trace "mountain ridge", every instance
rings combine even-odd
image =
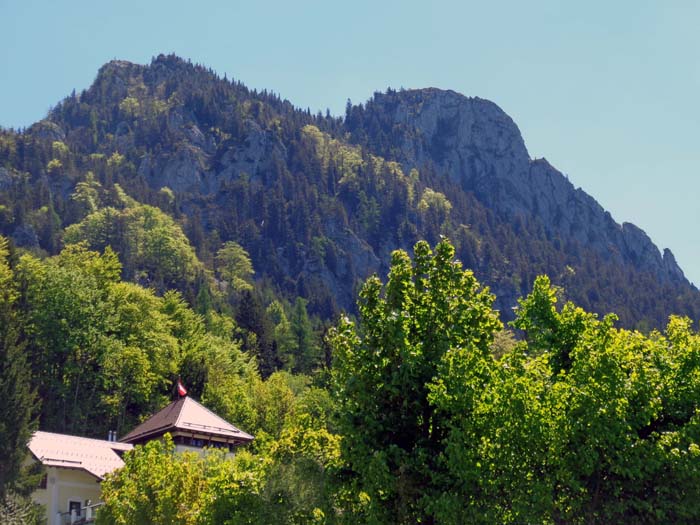
[[[176,218],[207,265],[221,242],[235,239],[249,251],[260,279],[269,281],[285,295],[307,297],[313,312],[328,318],[341,309],[352,310],[357,285],[371,273],[386,271],[392,249],[409,249],[420,237],[436,243],[443,234],[452,239],[463,262],[497,293],[500,310],[508,319],[517,297],[527,293],[535,275],[546,272],[567,290],[567,297],[596,312],[617,311],[626,326],[662,326],[670,313],[700,315],[700,294],[687,280],[668,248],[662,254],[643,231],[630,223],[617,224],[599,204],[543,159],[531,159],[516,123],[492,101],[434,88],[377,93],[367,103],[348,107],[344,119],[311,114],[266,91],[258,92],[177,57],[160,55],[147,66],[118,60],[103,65],[90,89],[61,101],[46,118],[22,133],[2,132],[15,149],[0,150],[5,176],[0,176],[0,203],[10,210],[0,222],[0,231],[22,245],[54,251],[61,241],[60,230],[81,218],[72,211],[71,193],[89,170],[107,187],[117,182],[139,201],[161,207]],[[36,218],[41,206],[59,211],[53,234],[38,234],[46,225]],[[605,300],[602,289],[616,289],[614,297]],[[164,188],[173,193],[172,203],[163,199]],[[27,209],[18,214],[15,199]]]
[[[414,114],[413,129],[402,133],[401,162],[407,165],[422,165],[431,155],[425,151],[437,142],[446,153],[431,156],[438,159],[438,168],[454,180],[461,182],[463,189],[475,192],[480,199],[511,218],[518,214],[538,214],[547,226],[566,235],[572,235],[585,244],[592,244],[605,257],[611,245],[619,249],[624,260],[641,263],[655,273],[661,279],[686,279],[669,248],[661,252],[641,229],[627,221],[619,225],[595,199],[580,188],[576,188],[565,176],[545,159],[531,159],[517,124],[495,103],[478,97],[466,97],[454,91],[429,88],[376,95],[369,106],[383,105],[384,114],[393,114],[393,126],[410,126],[409,115]],[[443,145],[440,138],[441,128],[448,128],[447,138],[454,141]],[[592,230],[604,234],[604,238],[591,242]],[[496,131],[495,135],[475,132],[473,128]],[[575,215],[574,210],[587,213],[585,221]],[[424,136],[411,133],[416,128],[420,129]],[[400,99],[398,103],[385,100],[393,97]],[[489,168],[495,168],[495,173],[485,173]],[[492,157],[484,160],[484,152]],[[546,184],[551,187],[548,191],[542,186]],[[405,136],[416,137],[411,141]]]

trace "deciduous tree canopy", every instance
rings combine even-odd
[[[369,280],[361,292],[359,325],[343,320],[330,336],[336,355],[334,371],[344,457],[350,470],[350,483],[358,499],[367,503],[363,520],[390,523],[537,523],[689,522],[700,518],[700,477],[695,465],[700,457],[700,436],[698,335],[686,318],[672,318],[665,332],[648,335],[614,327],[615,315],[600,320],[568,302],[558,310],[556,293],[545,276],[537,279],[532,294],[521,300],[513,326],[524,331],[525,340],[497,356],[489,352],[494,333],[502,328],[490,308],[492,297],[452,259],[453,247],[442,241],[432,253],[424,242],[416,245],[413,264],[403,252],[395,252],[386,287],[375,278]]]
[[[20,467],[32,425],[36,391],[42,404],[40,423],[45,430],[102,436],[109,429],[126,430],[167,402],[178,374],[206,405],[257,438],[231,461],[215,451],[203,456],[173,454],[169,440],[138,447],[126,457],[126,466],[103,484],[106,505],[99,518],[105,524],[178,523],[186,524],[221,523],[691,523],[700,520],[700,337],[686,317],[671,317],[665,331],[646,334],[615,327],[615,315],[599,318],[568,302],[558,305],[563,291],[553,287],[547,277],[537,277],[531,294],[520,300],[512,326],[518,339],[505,330],[493,305],[494,296],[455,260],[455,248],[445,239],[433,247],[419,241],[412,254],[394,251],[386,284],[374,276],[361,287],[357,321],[343,316],[326,337],[332,360],[331,377],[319,362],[320,345],[302,298],[292,305],[257,287],[244,292],[239,326],[223,311],[194,312],[177,291],[162,294],[122,280],[120,262],[113,250],[91,251],[83,243],[71,244],[53,258],[11,254],[4,238],[0,244],[0,318],[2,324],[0,386],[13,409],[0,417],[3,490],[13,489],[6,505],[23,506]],[[281,350],[283,371],[275,369],[271,353],[261,362],[260,348]]]

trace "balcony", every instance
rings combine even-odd
[[[102,501],[94,504],[89,504],[80,508],[80,511],[74,508],[66,512],[59,512],[57,515],[57,520],[55,523],[59,525],[79,525],[93,523],[95,522],[97,509],[105,504]]]

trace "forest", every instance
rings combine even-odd
[[[452,124],[443,122],[428,146],[432,158],[414,163],[403,153],[422,131],[394,125],[389,115],[398,104],[422,105],[432,93],[389,90],[360,105],[349,103],[344,119],[299,109],[273,93],[256,91],[175,56],[158,56],[147,67],[116,60],[103,66],[90,89],[66,97],[43,120],[24,130],[0,129],[0,391],[5,407],[0,413],[0,520],[20,514],[27,523],[39,522],[28,497],[42,474],[26,465],[28,439],[36,429],[104,439],[111,430],[122,436],[175,397],[178,377],[193,398],[256,438],[230,460],[214,449],[204,457],[173,453],[172,441],[154,442],[127,453],[125,467],[105,479],[100,524],[386,523],[688,523],[700,520],[699,416],[700,372],[700,294],[664,254],[662,272],[613,241],[600,251],[596,235],[575,224],[566,236],[561,215],[551,225],[535,213],[506,214],[477,189],[446,177],[441,167],[452,140]],[[486,165],[487,152],[476,152],[474,164]],[[600,212],[617,236],[624,230]]]
[[[300,302],[293,305],[275,304],[268,316],[280,320],[270,330],[273,345],[284,345],[286,358],[272,374],[262,374],[252,335],[231,316],[213,311],[195,313],[175,291],[158,296],[151,290],[120,280],[120,259],[108,248],[102,254],[77,243],[46,259],[16,252],[4,239],[0,249],[2,386],[6,407],[0,423],[3,466],[2,493],[20,501],[31,488],[32,473],[23,468],[27,435],[35,428],[97,435],[113,425],[123,430],[173,396],[173,381],[179,374],[201,401],[255,436],[253,443],[229,460],[217,449],[202,457],[194,453],[172,454],[173,441],[155,441],[126,454],[126,465],[103,481],[104,506],[97,518],[103,524],[375,523],[689,523],[700,518],[700,411],[700,338],[688,318],[672,317],[665,330],[646,334],[617,327],[612,313],[601,319],[570,302],[560,304],[561,291],[544,276],[536,278],[532,292],[520,300],[514,320],[505,328],[493,307],[494,295],[454,258],[455,249],[446,239],[432,248],[425,242],[416,243],[412,257],[403,250],[394,251],[386,281],[372,276],[360,287],[357,318],[341,316],[320,342]],[[226,292],[247,294],[245,270]]]

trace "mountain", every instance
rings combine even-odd
[[[353,124],[353,133],[367,137],[365,144],[391,144],[391,148],[379,150],[382,155],[395,158],[407,167],[434,164],[436,171],[444,174],[466,191],[474,193],[480,201],[510,222],[519,217],[537,217],[549,235],[559,235],[593,249],[604,257],[632,264],[639,270],[652,272],[660,281],[684,282],[684,276],[670,251],[665,249],[663,256],[643,231],[629,223],[617,224],[593,198],[580,189],[576,189],[567,179],[544,159],[531,160],[516,124],[494,103],[476,98],[467,98],[452,91],[428,89],[376,96]],[[371,125],[372,119],[378,119],[380,126]]]
[[[546,273],[566,290],[564,295],[592,312],[617,312],[623,325],[645,329],[663,326],[671,313],[700,317],[700,293],[687,280],[669,250],[660,251],[642,230],[629,223],[619,224],[592,198],[543,159],[531,159],[516,124],[493,102],[436,89],[386,91],[359,105],[348,105],[344,119],[302,111],[271,92],[256,92],[178,57],[161,55],[146,66],[114,60],[101,68],[91,88],[62,100],[45,119],[22,131],[4,130],[0,135],[0,233],[10,236],[17,245],[54,254],[65,240],[64,229],[71,226],[69,238],[80,241],[93,209],[81,208],[76,192],[93,181],[103,189],[102,206],[120,206],[113,185],[140,203],[156,206],[182,228],[205,268],[211,269],[222,242],[237,241],[250,254],[258,283],[288,298],[306,297],[311,312],[328,319],[342,309],[353,311],[358,283],[372,273],[385,273],[392,249],[409,249],[420,238],[435,243],[442,235],[451,238],[463,263],[495,291],[503,317],[510,320],[517,298],[529,291],[536,275]],[[191,276],[188,280],[171,279],[166,285],[179,287],[193,303],[211,280]],[[124,260],[131,255],[124,239],[114,235],[85,238],[95,248],[104,248],[109,238]],[[125,278],[144,279],[144,270],[137,259],[124,265]],[[150,274],[151,286],[165,286]]]

